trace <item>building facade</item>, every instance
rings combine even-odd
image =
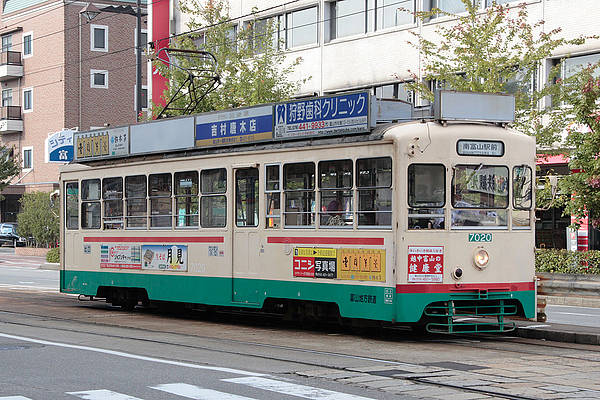
[[[96,2],[89,6],[87,2],[69,1],[4,0],[2,8],[0,34],[2,45],[0,56],[0,80],[2,88],[2,99],[0,119],[0,143],[10,149],[21,164],[22,171],[2,193],[5,199],[0,202],[0,222],[14,222],[19,209],[18,199],[26,192],[39,191],[52,191],[58,188],[58,167],[62,164],[47,162],[46,143],[48,135],[64,129],[82,130],[110,125],[130,124],[136,121],[135,91],[136,87],[136,17],[131,14],[135,7],[126,2]],[[81,12],[86,6],[94,12],[91,21]],[[141,43],[146,43],[146,27],[144,23]],[[146,66],[144,58],[143,70],[145,75]],[[143,92],[147,90],[144,83]]]

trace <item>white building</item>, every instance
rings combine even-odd
[[[290,60],[300,56],[304,60],[297,70],[298,76],[291,78],[310,77],[298,95],[324,94],[355,89],[374,88],[377,94],[384,97],[393,97],[420,103],[420,99],[413,99],[412,94],[403,90],[402,81],[411,80],[410,71],[418,73],[423,60],[418,53],[407,41],[415,39],[411,32],[420,32],[426,37],[432,37],[439,23],[453,23],[452,18],[446,17],[433,18],[424,24],[407,11],[427,11],[434,7],[457,13],[465,9],[461,0],[298,0],[294,1],[268,0],[229,0],[230,14],[234,29],[255,18],[252,14],[253,9],[258,10],[258,18],[276,17],[281,29],[279,33]],[[544,30],[548,32],[560,26],[565,37],[570,38],[600,34],[600,26],[597,21],[597,16],[600,11],[600,0],[495,0],[510,6],[516,6],[525,2],[532,23],[544,20]],[[178,0],[162,0],[153,3],[152,18],[153,40],[189,31],[187,25],[188,17],[177,9]],[[565,57],[571,57],[567,64],[586,64],[600,60],[600,39],[590,39],[585,45],[560,49],[540,67],[536,85],[544,85],[550,67]],[[477,0],[482,10],[491,4],[494,0]],[[156,102],[160,94],[155,81],[152,96]]]

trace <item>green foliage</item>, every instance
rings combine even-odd
[[[535,266],[536,272],[560,273],[575,274],[600,274],[600,251],[593,250],[582,252],[575,252],[562,249],[536,249],[535,256]]]
[[[17,217],[19,235],[26,237],[33,237],[38,245],[46,247],[58,241],[59,235],[59,229],[58,204],[50,201],[50,193],[46,192],[34,192],[24,194],[20,201],[22,206],[22,211]]]
[[[46,261],[50,263],[59,263],[60,261],[60,249],[61,248],[57,247],[49,250],[46,256]]]
[[[9,183],[12,178],[18,175],[21,169],[20,168],[18,159],[10,156],[11,152],[7,147],[0,145],[0,191],[2,191]],[[0,200],[3,198],[0,194]]]
[[[291,97],[308,78],[295,82],[288,81],[288,77],[301,62],[301,58],[297,58],[286,65],[286,56],[281,49],[281,44],[276,39],[276,19],[262,20],[257,19],[247,23],[234,34],[228,8],[223,0],[206,2],[202,0],[185,0],[180,2],[181,11],[191,17],[186,27],[195,33],[178,37],[171,42],[170,47],[179,49],[198,50],[197,42],[203,42],[201,49],[208,51],[216,57],[220,85],[200,101],[198,106],[192,112],[203,112],[282,101]],[[159,59],[153,64],[168,81],[167,88],[162,97],[167,101],[176,93],[183,93],[179,89],[189,76],[183,69],[165,66]],[[179,67],[196,71],[205,70],[212,70],[212,65],[207,61],[194,56],[184,57],[178,56],[176,62]],[[171,105],[174,109],[183,109],[189,105],[193,94],[187,93]],[[194,82],[201,87],[196,94],[200,97],[213,81],[198,79]],[[181,110],[167,111],[167,116],[182,115]],[[164,107],[154,104],[153,115],[157,115]]]
[[[565,212],[580,219],[589,216],[589,220],[595,228],[600,228],[600,78],[598,74],[600,63],[583,69],[581,73],[571,78],[565,85],[570,89],[562,99],[567,105],[572,116],[573,122],[568,128],[566,143],[570,149],[570,161],[569,165],[573,173],[562,178],[560,182],[561,192],[570,194],[570,198],[566,205]]]
[[[587,38],[564,39],[559,28],[544,32],[544,21],[530,24],[526,4],[514,5],[493,5],[482,11],[469,0],[462,0],[467,10],[465,14],[455,15],[436,8],[428,12],[415,13],[424,23],[434,16],[449,16],[456,19],[456,24],[438,24],[435,31],[435,39],[428,39],[418,32],[413,32],[417,41],[411,44],[422,54],[424,61],[420,76],[426,80],[420,82],[417,73],[411,73],[414,81],[407,86],[432,101],[433,95],[426,82],[434,80],[447,89],[480,92],[505,92],[514,94],[516,99],[516,120],[514,127],[537,138],[538,145],[551,145],[556,142],[565,126],[568,114],[557,102],[554,108],[539,108],[539,102],[546,96],[560,96],[562,89],[561,81],[535,90],[531,89],[531,83],[541,62],[552,56],[553,52],[560,47],[583,44]],[[558,75],[561,66],[557,66],[550,73],[549,82]]]

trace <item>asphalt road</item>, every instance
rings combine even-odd
[[[40,265],[45,261],[40,257],[29,257],[15,256],[14,249],[5,247],[0,247],[0,287],[15,288],[33,288],[39,290],[46,290],[57,291],[59,287],[59,271],[40,269]]]
[[[594,327],[600,328],[600,309],[593,308],[569,306],[547,305],[546,308],[547,322],[550,323],[564,324],[581,326]]]

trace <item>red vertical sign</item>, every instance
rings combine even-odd
[[[154,44],[155,53],[157,52],[162,48],[169,47],[169,20],[170,16],[169,11],[169,0],[158,0],[152,3],[152,40]],[[167,87],[167,80],[163,76],[162,77],[154,67],[152,67],[152,101],[156,104],[165,104],[162,94]],[[160,54],[160,58],[165,57],[164,52]]]

